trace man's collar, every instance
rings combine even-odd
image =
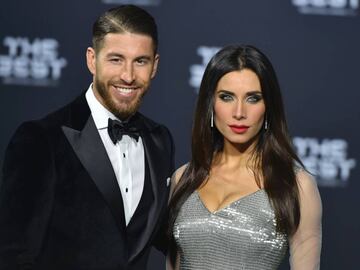
[[[108,124],[108,119],[110,118],[114,120],[116,120],[115,119],[120,121],[116,116],[105,108],[98,100],[95,96],[95,95],[92,88],[93,84],[91,84],[86,92],[85,96],[88,104],[97,129],[102,129],[107,128]]]

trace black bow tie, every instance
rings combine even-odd
[[[140,135],[139,132],[139,128],[134,125],[134,123],[128,122],[121,122],[117,120],[113,120],[109,118],[108,121],[108,133],[110,137],[114,144],[121,140],[123,135],[127,135],[133,138],[137,141],[138,141]]]

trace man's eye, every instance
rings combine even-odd
[[[115,63],[121,62],[120,61],[120,59],[118,58],[112,58],[111,57],[110,62]]]
[[[138,59],[137,62],[138,65],[145,65],[148,61],[145,59]]]

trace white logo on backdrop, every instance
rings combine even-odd
[[[292,0],[293,5],[297,7],[299,12],[303,14],[331,15],[340,16],[356,16],[359,6],[359,0]]]
[[[216,54],[220,49],[220,47],[215,47],[201,46],[197,48],[197,53],[202,59],[202,63],[200,64],[194,64],[190,66],[190,75],[189,84],[196,89],[196,92],[198,92],[203,74],[208,63],[214,54]]]
[[[102,0],[103,3],[108,4],[128,4],[141,5],[145,6],[158,5],[161,3],[161,0]]]
[[[294,137],[293,140],[297,153],[307,169],[314,174],[320,186],[346,186],[350,177],[351,171],[356,165],[356,160],[354,159],[348,158],[348,144],[346,140],[338,138],[339,139],[326,139],[320,140],[317,138]]]
[[[26,37],[16,37],[6,36],[3,41],[3,45],[7,50],[7,54],[0,55],[0,78],[2,78],[4,84],[39,86],[52,86],[56,85],[61,76],[63,68],[67,65],[66,59],[58,56],[58,50],[59,44],[57,40],[50,38],[36,38],[32,41]]]

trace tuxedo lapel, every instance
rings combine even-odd
[[[164,152],[162,149],[162,141],[157,136],[152,133],[148,131],[142,131],[141,135],[143,142],[146,158],[148,163],[152,189],[154,196],[154,201],[151,207],[148,215],[148,219],[146,227],[140,237],[137,245],[130,256],[130,261],[137,256],[148,242],[149,239],[159,218],[160,210],[162,206],[164,201],[167,197],[167,188],[166,183],[167,171],[161,168],[163,164],[167,164],[163,160],[164,156]]]
[[[123,239],[126,241],[127,237],[123,202],[122,197],[111,162],[108,156],[86,102],[85,97],[77,100],[70,109],[69,120],[66,125],[62,126],[62,130],[77,156],[104,198],[112,212]],[[166,203],[168,196],[168,189],[166,180],[169,175],[168,167],[169,161],[168,152],[165,148],[164,144],[163,137],[156,132],[156,125],[139,114],[136,115],[143,126],[140,133],[143,142],[145,155],[149,170],[150,181],[154,199],[149,211],[147,223],[142,233],[140,234],[136,245],[129,255],[129,261],[133,260],[144,248],[148,243],[151,236],[158,221],[160,212]],[[88,119],[81,117],[77,112],[81,111],[83,115],[87,115]]]
[[[91,115],[90,115],[83,129],[79,130],[64,126],[61,128],[76,154],[94,182],[108,204],[113,214],[115,220],[122,234],[126,231],[124,214],[122,197],[111,163]],[[125,235],[122,239],[126,239]]]

